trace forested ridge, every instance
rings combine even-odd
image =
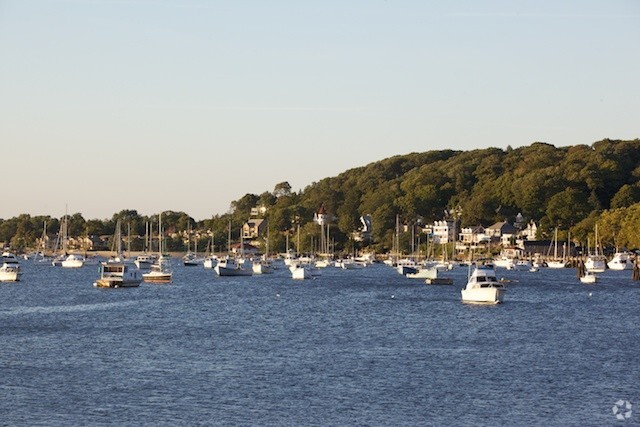
[[[562,147],[540,142],[513,149],[490,148],[467,151],[442,150],[394,156],[313,183],[296,193],[287,182],[278,183],[273,190],[258,194],[246,194],[232,203],[228,213],[197,222],[183,212],[166,212],[163,217],[168,233],[178,234],[190,227],[198,232],[203,244],[210,239],[206,231],[213,230],[215,242],[219,249],[226,248],[229,223],[233,232],[232,240],[237,240],[240,227],[249,217],[251,207],[264,206],[267,212],[259,216],[268,220],[271,250],[284,251],[286,234],[297,239],[299,227],[301,250],[310,250],[320,235],[319,226],[313,222],[313,214],[323,204],[331,217],[331,236],[338,249],[353,249],[352,233],[361,227],[360,215],[371,215],[373,226],[371,248],[382,253],[390,248],[397,214],[403,223],[428,223],[443,218],[447,213],[456,212],[461,226],[488,225],[505,220],[512,222],[518,213],[538,223],[540,238],[548,237],[556,226],[564,237],[569,231],[576,242],[585,242],[598,222],[604,244],[640,248],[640,140],[623,141],[606,139],[590,144]],[[42,233],[43,222],[48,221],[49,234],[56,234],[60,220],[49,217],[33,217],[25,214],[18,217],[0,221],[0,240],[17,249],[32,247]],[[124,210],[107,220],[86,220],[78,213],[70,216],[70,235],[112,235],[117,220],[130,224],[135,235],[144,235],[146,221],[157,221],[156,216],[139,216],[135,210]],[[170,242],[172,250],[184,249],[183,237]]]

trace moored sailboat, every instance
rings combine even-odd
[[[144,282],[155,283],[170,283],[172,280],[172,272],[170,266],[170,258],[163,256],[162,236],[163,232],[162,225],[162,213],[159,214],[158,233],[158,255],[156,261],[150,266],[150,271],[142,274]]]

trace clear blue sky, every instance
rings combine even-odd
[[[519,146],[542,140],[558,146],[590,143],[604,138],[629,139],[640,137],[640,2],[634,0],[570,1],[417,1],[379,0],[353,1],[57,0],[0,0],[0,113],[1,169],[4,185],[0,219],[24,213],[62,215],[65,205],[88,218],[105,218],[122,209],[137,209],[142,215],[166,210],[185,211],[198,220],[227,211],[231,202],[248,193],[271,191],[278,182],[289,181],[295,191],[323,178],[394,155],[432,150]]]

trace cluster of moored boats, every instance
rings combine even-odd
[[[504,281],[496,279],[495,267],[513,270],[536,272],[541,268],[559,269],[571,267],[567,261],[551,261],[547,262],[537,261],[519,260],[506,257],[501,257],[495,260],[487,259],[471,263],[450,262],[432,263],[423,262],[417,263],[410,259],[405,259],[394,262],[390,260],[384,262],[395,267],[399,273],[408,278],[424,279],[427,284],[452,284],[451,279],[437,277],[440,271],[450,270],[457,266],[465,266],[469,268],[466,287],[461,290],[462,302],[494,304],[500,303],[504,294]],[[639,268],[632,259],[632,254],[625,252],[617,252],[609,262],[603,255],[590,255],[584,260],[579,260],[577,264],[578,277],[581,283],[592,284],[598,281],[598,273],[603,273],[606,269],[615,270],[630,270]]]
[[[409,259],[394,261],[390,259],[384,262],[394,267],[402,275],[411,279],[421,279],[432,285],[452,285],[452,278],[440,277],[438,273],[462,266],[468,267],[467,283],[461,294],[462,302],[493,304],[501,303],[505,291],[504,282],[496,278],[495,267],[535,272],[542,268],[568,268],[567,262],[545,263],[502,258],[492,260],[481,260],[471,263],[452,262],[432,263],[418,263]],[[323,268],[333,267],[347,270],[364,268],[375,261],[373,256],[361,258],[331,259],[317,259],[289,254],[283,258],[270,259],[263,257],[250,259],[229,256],[217,258],[214,254],[200,259],[188,253],[182,258],[183,265],[188,267],[201,266],[207,269],[213,269],[218,276],[248,276],[273,273],[277,269],[287,268],[294,280],[311,279],[320,276]],[[97,257],[88,258],[77,254],[68,255],[64,260],[55,259],[51,260],[52,265],[69,268],[77,268],[87,265],[100,265],[100,275],[93,285],[97,287],[119,288],[139,286],[142,282],[157,283],[171,283],[173,279],[170,257],[162,254],[152,254],[146,253],[127,259],[119,247],[115,256],[105,261],[99,261]],[[596,283],[598,279],[597,273],[604,272],[607,268],[613,270],[630,270],[637,267],[629,253],[619,252],[609,261],[603,257],[589,257],[578,265],[579,280],[584,283]],[[0,281],[19,281],[22,274],[18,258],[9,251],[4,251],[0,263]],[[36,258],[38,262],[49,261],[45,258]]]

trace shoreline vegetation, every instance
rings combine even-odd
[[[601,245],[611,248],[640,249],[640,156],[640,140],[605,140],[590,144],[560,147],[541,142],[517,148],[490,148],[467,151],[441,150],[395,156],[344,172],[311,184],[299,192],[294,192],[286,181],[261,194],[247,194],[232,202],[229,211],[198,222],[185,212],[162,211],[163,237],[167,251],[181,253],[197,248],[199,253],[211,252],[212,243],[216,253],[225,253],[230,245],[239,243],[242,228],[245,241],[265,251],[268,243],[270,253],[285,253],[287,248],[300,253],[317,253],[329,247],[331,253],[354,254],[358,252],[388,253],[394,250],[404,253],[427,251],[429,243],[429,225],[437,221],[451,221],[459,232],[466,227],[488,226],[502,221],[514,224],[517,216],[526,224],[532,222],[537,225],[537,240],[550,240],[557,227],[559,241],[569,241],[584,248],[595,241],[594,230],[598,224]],[[144,216],[128,208],[107,219],[85,219],[80,212],[65,217],[20,215],[10,219],[0,219],[0,243],[16,252],[42,251],[53,252],[61,236],[61,225],[66,222],[69,251],[109,251],[113,246],[113,238],[116,222],[122,222],[124,247],[129,243],[132,251],[154,251],[152,242],[157,240],[158,215]],[[321,225],[314,219],[320,208],[326,215],[325,225]],[[433,248],[436,254],[452,248]],[[371,227],[367,228],[363,216],[370,220]]]

